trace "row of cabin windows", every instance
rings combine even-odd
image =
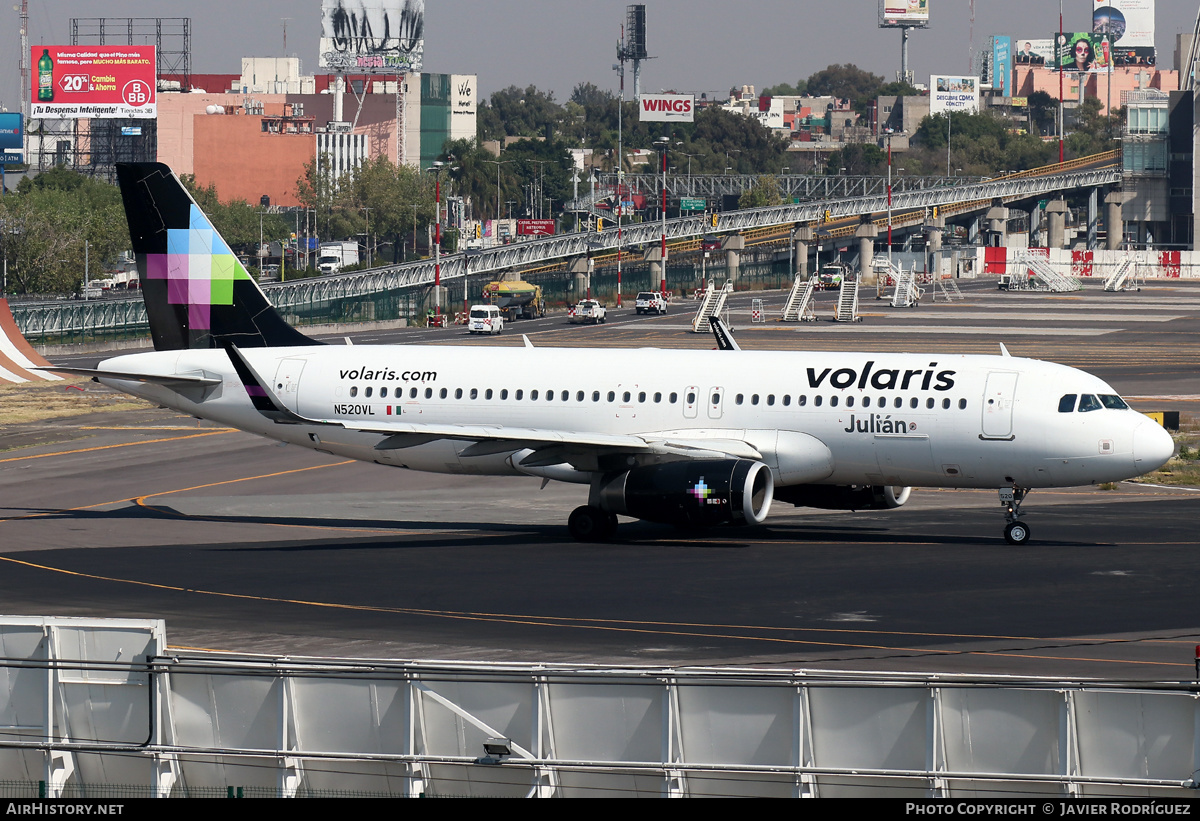
[[[888,397],[881,396],[873,399],[867,396],[861,398],[861,407],[866,408],[875,407],[883,409],[888,407]],[[892,406],[897,409],[904,407],[904,398],[896,396],[892,400]],[[855,407],[856,397],[851,395],[844,398],[845,407],[851,408]],[[807,395],[796,395],[796,405],[803,407],[808,403]],[[775,406],[777,397],[771,393],[765,397],[766,406]],[[934,409],[937,403],[934,397],[928,397],[925,402],[926,409]],[[920,401],[918,397],[911,397],[908,401],[909,407],[915,409],[919,407]],[[829,407],[839,406],[839,396],[835,394],[829,397]],[[780,400],[784,407],[790,406],[793,398],[789,395],[783,395]],[[813,406],[820,407],[823,403],[823,397],[817,394],[813,399]],[[944,409],[950,409],[952,405],[951,399],[943,398],[940,405]],[[752,394],[749,401],[751,405],[758,405],[761,397],[757,394]],[[958,409],[966,409],[968,400],[961,397],[957,402]],[[741,406],[745,401],[744,394],[736,394],[735,403]],[[714,395],[713,400],[715,406],[719,401],[719,396]]]
[[[877,407],[882,409],[888,407],[888,397],[875,397],[874,404],[871,397],[862,397],[860,401],[863,408]],[[490,400],[497,396],[501,400],[509,400],[510,393],[508,389],[494,390],[489,388],[482,391],[483,399]],[[797,395],[795,399],[797,407],[805,407],[809,401],[807,395]],[[413,387],[408,390],[408,398],[415,399],[422,395],[421,389]],[[622,403],[632,403],[634,395],[631,391],[626,391],[621,394]],[[480,389],[473,388],[465,393],[472,400],[480,398]],[[712,405],[716,406],[720,404],[723,395],[719,392],[714,392],[711,397]],[[646,403],[650,395],[643,391],[636,394],[637,403]],[[856,396],[847,396],[844,401],[845,407],[855,408]],[[560,401],[570,401],[571,391],[563,390],[557,395]],[[547,390],[544,394],[544,401],[554,401],[556,397],[555,390]],[[526,392],[519,388],[511,394],[515,400],[523,400]],[[775,406],[777,398],[773,393],[765,397],[766,406]],[[675,404],[678,400],[678,393],[672,392],[666,395],[668,404]],[[434,399],[434,388],[426,387],[423,391],[423,398]],[[780,401],[785,408],[792,404],[792,395],[783,395]],[[904,398],[893,397],[893,407],[898,409],[904,407]],[[585,391],[576,391],[574,398],[578,402],[584,402],[587,397]],[[915,409],[921,405],[918,397],[911,397],[908,402],[910,408]],[[449,399],[449,389],[441,388],[438,392],[438,399]],[[840,400],[837,394],[829,398],[829,407],[838,407]],[[404,388],[394,388],[394,399],[404,399]],[[600,391],[591,391],[591,402],[600,402],[602,395]],[[937,402],[930,396],[925,402],[926,409],[935,409]],[[664,393],[656,392],[652,396],[653,403],[661,403],[664,398]],[[695,392],[688,392],[686,399],[688,405],[694,404],[697,398]],[[616,401],[617,395],[616,391],[608,391],[605,398],[610,403]],[[821,395],[813,396],[813,405],[820,408],[824,401]],[[761,396],[754,393],[750,398],[750,405],[759,405]],[[379,390],[379,398],[388,398],[389,388],[382,386]],[[940,405],[944,409],[950,409],[952,405],[951,399],[943,398]],[[464,389],[456,388],[453,397],[458,400],[464,398]],[[529,400],[539,400],[539,390],[529,390]],[[745,395],[737,394],[735,400],[737,406],[745,403]],[[372,398],[373,387],[366,387],[363,394],[367,398]],[[967,399],[959,399],[957,405],[959,409],[966,409]],[[349,393],[352,398],[358,395],[358,386],[352,386]]]

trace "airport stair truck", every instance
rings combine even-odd
[[[841,282],[838,301],[835,307],[834,321],[843,322],[862,321],[858,314],[858,281],[856,277],[845,277]]]
[[[723,309],[728,296],[733,290],[732,283],[726,282],[722,288],[717,290],[711,282],[702,296],[701,303],[693,320],[692,329],[693,333],[711,333],[710,319],[714,316],[718,316]]]
[[[356,241],[339,241],[319,244],[318,251],[317,268],[321,274],[333,274],[347,267],[359,264],[359,248]]]
[[[807,277],[799,274],[795,278],[782,313],[782,321],[814,321],[816,317],[813,297],[818,280],[818,277]]]

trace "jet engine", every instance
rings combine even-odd
[[[760,524],[766,519],[773,497],[774,483],[770,469],[763,462],[743,459],[702,461],[680,461],[635,468],[604,481],[600,486],[599,505],[605,510],[646,520],[689,527],[703,527],[724,524]]]
[[[793,505],[836,510],[874,510],[899,508],[907,502],[911,492],[911,487],[858,485],[795,485],[775,489],[775,498]]]

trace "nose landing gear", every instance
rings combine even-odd
[[[1030,539],[1030,531],[1029,526],[1020,520],[1020,507],[1030,489],[1015,486],[1009,487],[1003,487],[999,488],[1000,505],[1005,509],[1005,516],[1006,524],[1004,530],[1005,541],[1013,545],[1023,545]]]

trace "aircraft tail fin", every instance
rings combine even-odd
[[[162,163],[117,164],[117,172],[155,350],[214,348],[230,343],[243,348],[297,346],[321,344],[287,325],[173,172]]]

